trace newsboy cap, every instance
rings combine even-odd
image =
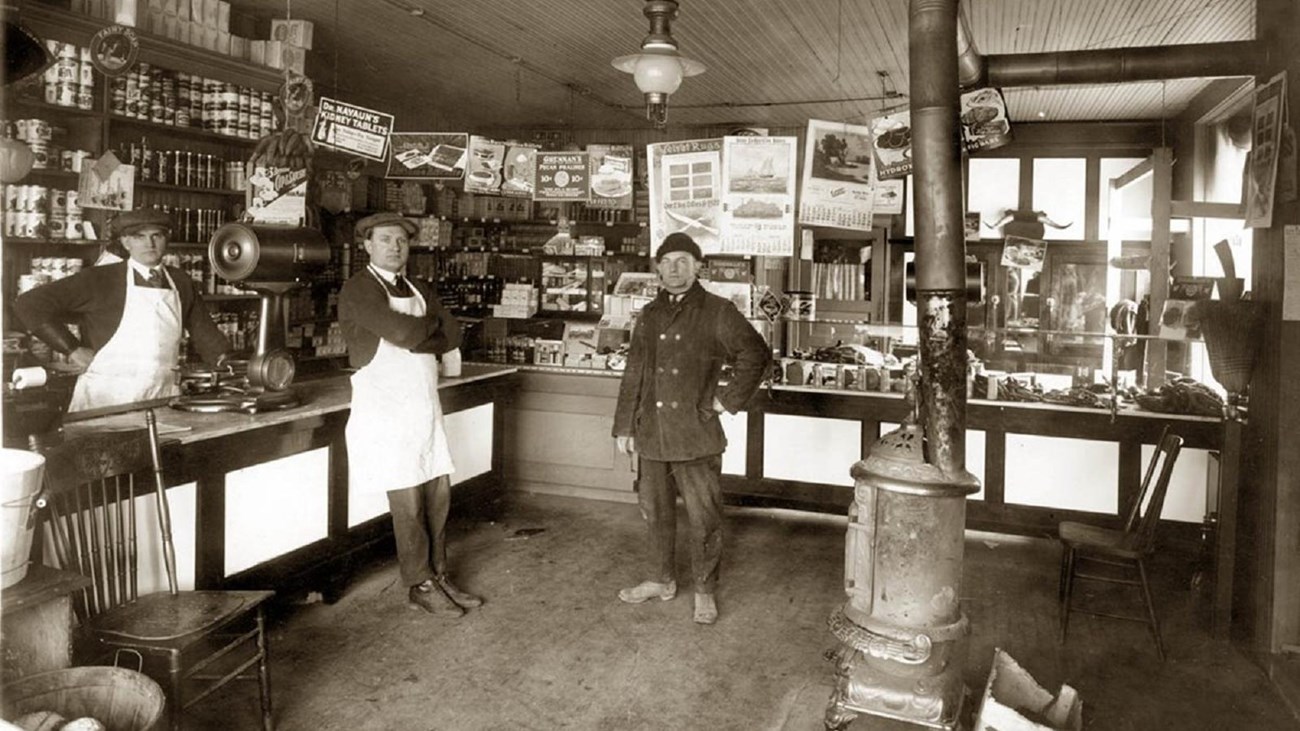
[[[704,257],[699,246],[689,235],[679,232],[675,232],[668,235],[661,244],[655,255],[655,260],[659,261],[667,254],[675,252],[683,252],[690,253],[698,261],[703,261]]]
[[[123,212],[114,217],[109,224],[110,233],[114,236],[119,236],[133,233],[140,229],[150,226],[161,228],[170,233],[173,225],[172,218],[169,214],[157,209],[147,208]]]
[[[419,231],[419,226],[413,221],[395,212],[379,212],[363,218],[357,222],[355,229],[357,236],[367,237],[374,228],[386,225],[400,225],[410,237],[414,235]]]

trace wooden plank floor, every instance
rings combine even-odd
[[[360,569],[339,603],[286,605],[275,617],[271,648],[277,729],[420,729],[774,729],[797,731],[821,729],[832,669],[822,653],[833,645],[825,620],[842,601],[844,518],[772,510],[728,509],[723,577],[718,596],[722,617],[715,627],[691,624],[691,586],[681,586],[677,600],[627,607],[616,600],[617,588],[640,579],[643,526],[636,506],[557,497],[514,496],[497,522],[457,519],[451,541],[453,573],[463,587],[483,595],[488,603],[459,620],[445,621],[408,609],[392,559]],[[1202,595],[1188,588],[1191,568],[1185,559],[1161,560],[1154,574],[1170,660],[1161,664],[1143,626],[1076,615],[1067,646],[1057,642],[1056,585],[1059,548],[1048,540],[968,532],[962,596],[973,627],[965,673],[975,707],[997,647],[1003,648],[1050,690],[1066,681],[1078,689],[1085,704],[1085,728],[1112,731],[1163,729],[1294,729],[1299,724],[1260,670],[1230,647],[1208,638]],[[224,690],[190,717],[189,729],[256,729],[256,691],[248,685]],[[852,729],[907,729],[903,724],[860,717]],[[1103,592],[1082,592],[1086,600],[1119,601]],[[680,550],[680,575],[687,576],[685,550]],[[519,530],[544,529],[527,537]]]

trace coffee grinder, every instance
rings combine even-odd
[[[297,226],[233,222],[223,225],[214,232],[207,252],[215,275],[258,294],[260,298],[260,318],[255,352],[247,360],[227,359],[215,370],[191,367],[184,370],[181,383],[182,394],[170,403],[175,409],[203,412],[241,411],[246,413],[291,408],[300,404],[300,398],[290,386],[296,371],[294,358],[285,346],[288,323],[285,294],[310,281],[311,275],[329,264],[330,254],[327,242],[318,230]]]

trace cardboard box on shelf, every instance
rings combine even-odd
[[[299,74],[304,74],[306,50],[298,47],[285,43],[281,45],[282,53],[282,68],[293,71]]]
[[[272,68],[283,69],[283,42],[272,40],[267,40],[265,44],[264,63]]]
[[[203,21],[206,10],[206,6],[208,2],[213,2],[216,0],[190,0],[191,10],[189,18],[192,22],[198,25],[203,25]]]
[[[165,15],[176,16],[179,11],[179,0],[163,0],[163,11]]]
[[[180,40],[180,22],[175,14],[164,15],[164,34],[168,39],[176,40]]]
[[[266,65],[266,57],[267,41],[263,40],[250,40],[248,43],[248,57],[251,63]]]
[[[213,52],[217,50],[219,31],[214,27],[205,26],[202,30],[202,47]]]
[[[231,51],[232,41],[229,33],[218,30],[217,35],[216,51],[224,55],[231,55]]]
[[[249,54],[249,40],[240,36],[230,35],[230,55],[242,60],[248,60]]]
[[[176,24],[177,32],[177,40],[182,43],[189,44],[193,44],[192,35],[191,35],[194,25],[191,21],[183,19],[178,16]]]
[[[147,19],[143,26],[143,30],[149,33],[160,36],[165,36],[166,32],[165,30],[164,15],[161,8],[155,9],[151,8],[148,12]]]
[[[203,16],[201,21],[205,28],[209,28],[216,30],[218,26],[219,11],[220,0],[204,0],[203,7]]]
[[[230,3],[226,0],[217,0],[217,7],[216,28],[220,31],[228,33],[230,24]]]
[[[271,39],[280,41],[304,49],[311,49],[313,40],[313,23],[307,20],[293,19],[283,20],[274,18],[271,22]]]

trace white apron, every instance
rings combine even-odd
[[[167,289],[136,286],[133,267],[127,265],[125,302],[120,323],[115,333],[95,355],[87,370],[77,379],[68,411],[78,411],[175,396],[179,394],[175,370],[183,331],[180,298],[170,274],[162,270],[169,286]]]
[[[374,358],[351,377],[352,390],[351,411],[345,430],[348,451],[350,491],[371,494],[412,487],[454,471],[444,427],[438,392],[438,363],[435,355],[412,353],[380,338]],[[412,297],[387,297],[390,309],[407,315],[424,316],[426,304],[421,294],[412,287]]]

